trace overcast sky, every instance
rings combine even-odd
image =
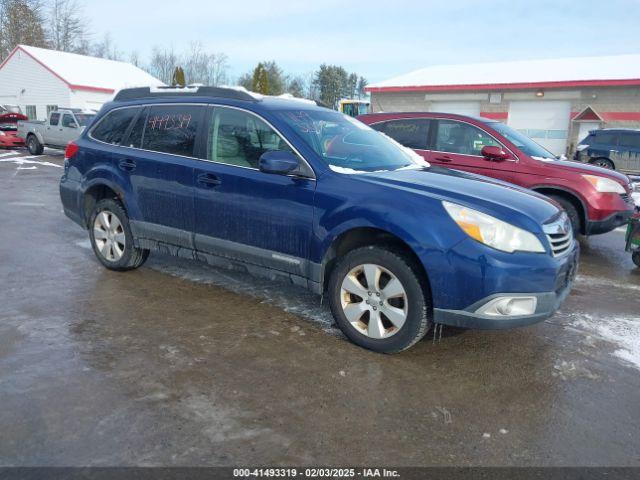
[[[468,0],[375,0],[361,1],[339,0],[295,1],[243,0],[239,1],[193,0],[184,1],[142,0],[86,0],[85,14],[90,19],[94,40],[99,40],[105,32],[110,32],[119,49],[126,53],[136,49],[145,60],[154,45],[172,46],[178,51],[186,49],[191,41],[200,41],[209,51],[227,53],[232,79],[249,70],[260,60],[276,60],[288,73],[301,74],[314,70],[321,63],[339,64],[366,77],[372,83],[429,65],[540,58],[640,53],[640,0],[577,0],[571,1],[497,0],[472,1]]]

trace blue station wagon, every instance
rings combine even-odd
[[[435,324],[494,329],[531,324],[552,316],[570,291],[578,260],[578,250],[567,215],[556,204],[528,190],[480,176],[432,166],[390,138],[349,117],[304,100],[261,96],[240,90],[207,87],[179,89],[126,89],[118,93],[77,141],[68,145],[60,192],[65,214],[88,231],[95,255],[106,268],[123,271],[141,266],[153,250],[289,281],[327,297],[337,325],[355,344],[380,352],[399,352],[417,343]]]

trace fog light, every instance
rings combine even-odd
[[[514,316],[531,315],[535,313],[537,305],[537,297],[499,297],[492,300],[478,309],[475,313],[491,316],[505,316],[503,317]]]

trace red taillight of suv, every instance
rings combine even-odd
[[[74,155],[78,152],[79,148],[77,144],[73,142],[69,142],[65,150],[65,160],[71,159]]]

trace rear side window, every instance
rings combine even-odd
[[[620,139],[620,145],[630,148],[636,148],[636,149],[640,148],[640,132],[636,133],[625,133],[621,134]]]
[[[194,156],[194,151],[196,135],[202,115],[203,107],[186,105],[151,106],[146,122],[142,149],[184,156]]]
[[[595,136],[595,144],[608,145],[617,145],[618,141],[617,137],[617,133],[609,132],[598,132]]]
[[[52,113],[50,117],[50,122],[49,120],[50,125],[55,126],[57,126],[59,122],[60,114],[58,113]]]
[[[427,119],[403,119],[401,120],[393,120],[374,126],[375,129],[384,133],[395,140],[402,145],[409,148],[423,150],[428,148],[428,138],[430,121]]]
[[[125,108],[112,111],[105,116],[92,130],[91,135],[94,139],[107,143],[115,145],[120,145],[130,124],[134,118],[138,110],[137,108]]]
[[[126,143],[127,146],[137,148],[141,148],[141,145],[145,127],[147,115],[147,111],[148,110],[144,109],[137,118],[134,123],[127,140]]]

